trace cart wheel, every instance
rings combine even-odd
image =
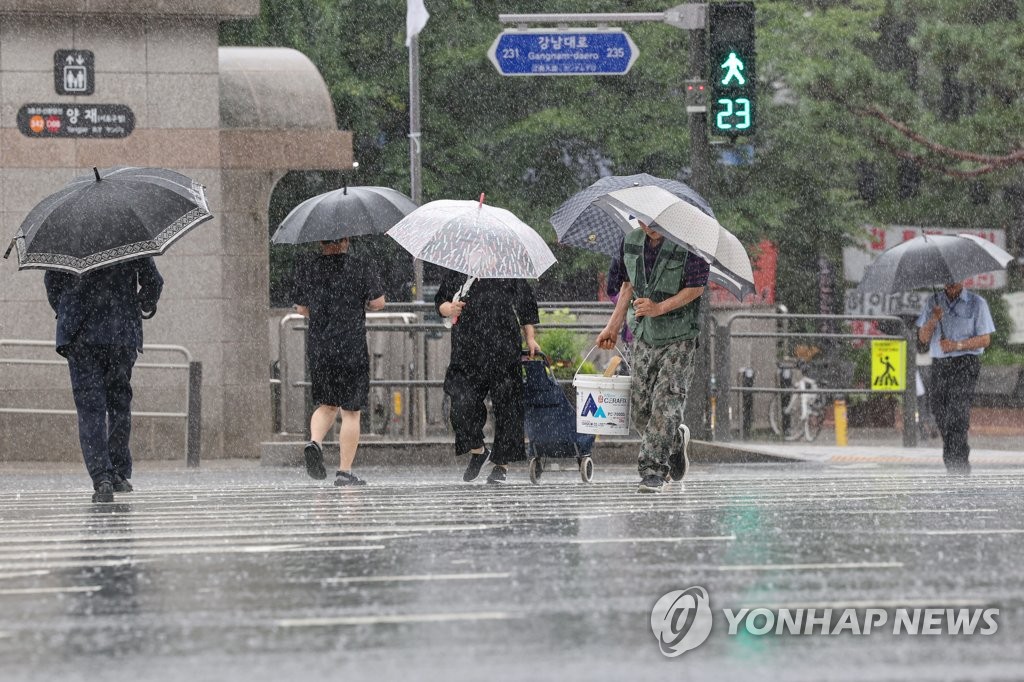
[[[535,484],[539,484],[543,471],[543,467],[539,457],[533,457],[529,463],[529,473],[530,481]]]
[[[593,463],[591,457],[585,456],[580,461],[580,474],[583,481],[587,483],[592,482],[593,476]]]

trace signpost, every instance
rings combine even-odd
[[[598,28],[594,29],[571,28],[567,29],[507,29],[496,38],[488,53],[490,59],[500,74],[508,76],[605,75],[622,75],[628,72],[639,55],[638,48],[627,33],[617,28]]]

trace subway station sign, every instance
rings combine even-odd
[[[135,120],[133,112],[128,106],[119,104],[89,104],[77,105],[61,103],[34,103],[22,106],[17,113],[17,127],[23,135],[32,138],[125,138],[134,130]]]

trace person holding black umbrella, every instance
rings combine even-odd
[[[919,342],[929,344],[932,363],[929,396],[931,410],[935,418],[943,443],[943,461],[950,473],[970,473],[968,435],[971,407],[980,369],[980,356],[988,346],[995,328],[987,302],[981,297],[965,289],[962,281],[946,284],[942,293],[935,293],[917,320]]]
[[[129,448],[132,397],[131,376],[138,353],[143,352],[142,321],[154,315],[164,282],[151,256],[163,254],[176,241],[197,226],[212,219],[202,183],[170,169],[142,167],[118,167],[75,178],[62,189],[39,202],[25,218],[3,258],[16,248],[20,269],[46,269],[44,280],[48,301],[57,316],[56,351],[67,358],[78,418],[79,438],[86,466],[94,486],[93,502],[113,502],[113,492],[131,492],[132,459]]]
[[[297,312],[309,318],[307,355],[313,402],[318,406],[310,420],[310,440],[303,449],[308,476],[318,480],[326,479],[322,445],[337,416],[342,417],[339,432],[340,459],[334,486],[364,485],[365,481],[351,472],[360,438],[360,412],[367,406],[369,389],[369,357],[365,326],[365,312],[383,310],[385,303],[384,292],[377,268],[348,254],[350,238],[322,241],[320,253],[297,264],[293,297]]]
[[[67,359],[78,420],[79,438],[85,464],[94,486],[93,502],[112,502],[114,492],[131,492],[132,460],[129,447],[132,389],[130,384],[133,367],[143,344],[142,319],[154,315],[164,282],[151,256],[144,259],[117,264],[78,276],[66,272],[48,271],[44,277],[48,301],[57,316],[56,351]]]

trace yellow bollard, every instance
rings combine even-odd
[[[834,415],[836,446],[847,446],[847,407],[845,399],[838,399],[834,401]]]
[[[401,392],[395,391],[393,394],[393,413],[397,416],[401,416],[402,412],[402,396]]]

